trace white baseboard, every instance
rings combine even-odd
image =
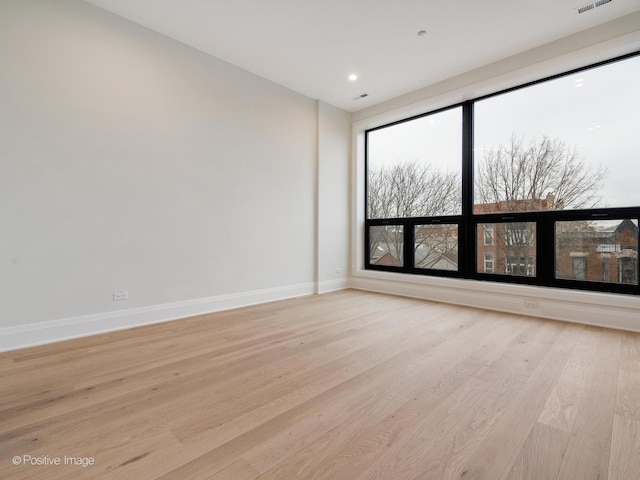
[[[300,284],[189,300],[97,314],[86,315],[30,324],[0,328],[0,352],[12,350],[129,328],[237,308],[307,295],[314,294],[317,286],[313,283]]]
[[[190,300],[97,314],[87,315],[31,324],[0,328],[0,352],[44,344],[183,318],[318,293],[319,294],[349,288],[378,292],[487,309],[631,331],[640,332],[640,298],[635,296],[605,294],[496,283],[429,277],[416,277],[383,272],[365,272],[346,278],[314,283],[301,284]],[[525,300],[535,302],[538,307],[532,308],[525,306]]]
[[[350,283],[351,288],[410,297],[525,315],[636,332],[640,332],[640,297],[631,295],[623,295],[508,284],[444,278],[411,276],[382,272],[373,272],[367,271],[353,276]]]
[[[342,278],[338,279],[325,281],[319,282],[318,281],[316,293],[321,294],[345,289],[349,287],[349,280],[346,278]]]

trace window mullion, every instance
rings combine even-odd
[[[473,101],[468,101],[463,104],[462,117],[463,126],[462,131],[462,219],[460,227],[459,242],[459,268],[460,274],[466,278],[470,278],[475,272],[475,265],[476,261],[475,228],[473,216],[473,209],[474,203],[473,192]]]
[[[413,269],[415,264],[414,259],[414,228],[415,222],[410,220],[406,219],[404,223],[404,265],[405,269],[409,271]]]

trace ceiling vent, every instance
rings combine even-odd
[[[577,8],[578,15],[579,14],[581,14],[593,9],[601,6],[611,2],[613,0],[597,0],[597,1],[582,6]]]

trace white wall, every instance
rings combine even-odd
[[[316,289],[318,145],[324,158],[320,175],[338,183],[339,196],[322,204],[322,217],[337,209],[348,215],[348,177],[340,178],[341,151],[350,140],[346,114],[296,93],[80,1],[6,0],[0,2],[0,333],[0,349],[41,342],[245,304],[310,293]],[[349,246],[320,238],[323,251],[345,269]],[[129,291],[128,301],[113,302],[112,293],[121,290]],[[318,143],[318,107],[322,128],[332,138]],[[336,242],[342,242],[343,219],[338,221]]]
[[[349,270],[349,237],[350,233],[349,196],[350,144],[351,114],[320,101],[318,105],[318,248],[317,262],[318,289],[320,293],[346,287]]]
[[[635,331],[640,331],[640,297],[631,295],[617,295],[435,277],[405,275],[364,269],[364,130],[487,94],[624,54],[640,50],[640,11],[613,21],[522,53],[368,108],[353,114],[352,163],[352,254],[351,259],[353,276],[350,285],[356,288],[478,307]]]

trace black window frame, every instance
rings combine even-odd
[[[603,292],[640,295],[640,284],[607,283],[594,281],[556,278],[555,223],[562,221],[579,221],[640,219],[640,206],[627,207],[513,212],[474,213],[474,161],[473,157],[474,105],[478,101],[591,69],[626,60],[640,55],[640,51],[631,53],[578,68],[458,103],[365,130],[364,146],[365,150],[364,189],[364,265],[365,269],[435,277],[448,277],[464,279]],[[424,217],[368,219],[368,178],[369,134],[375,131],[462,106],[462,211],[460,215]],[[535,276],[508,275],[478,271],[478,228],[484,223],[502,223],[507,222],[531,222],[535,224],[536,234]],[[431,224],[458,224],[458,271],[431,269],[414,266],[413,252],[415,226]],[[371,264],[369,254],[370,236],[368,228],[379,225],[402,225],[404,229],[404,258],[402,267]],[[640,260],[636,266],[636,278],[640,280]],[[640,246],[640,228],[637,239]]]

